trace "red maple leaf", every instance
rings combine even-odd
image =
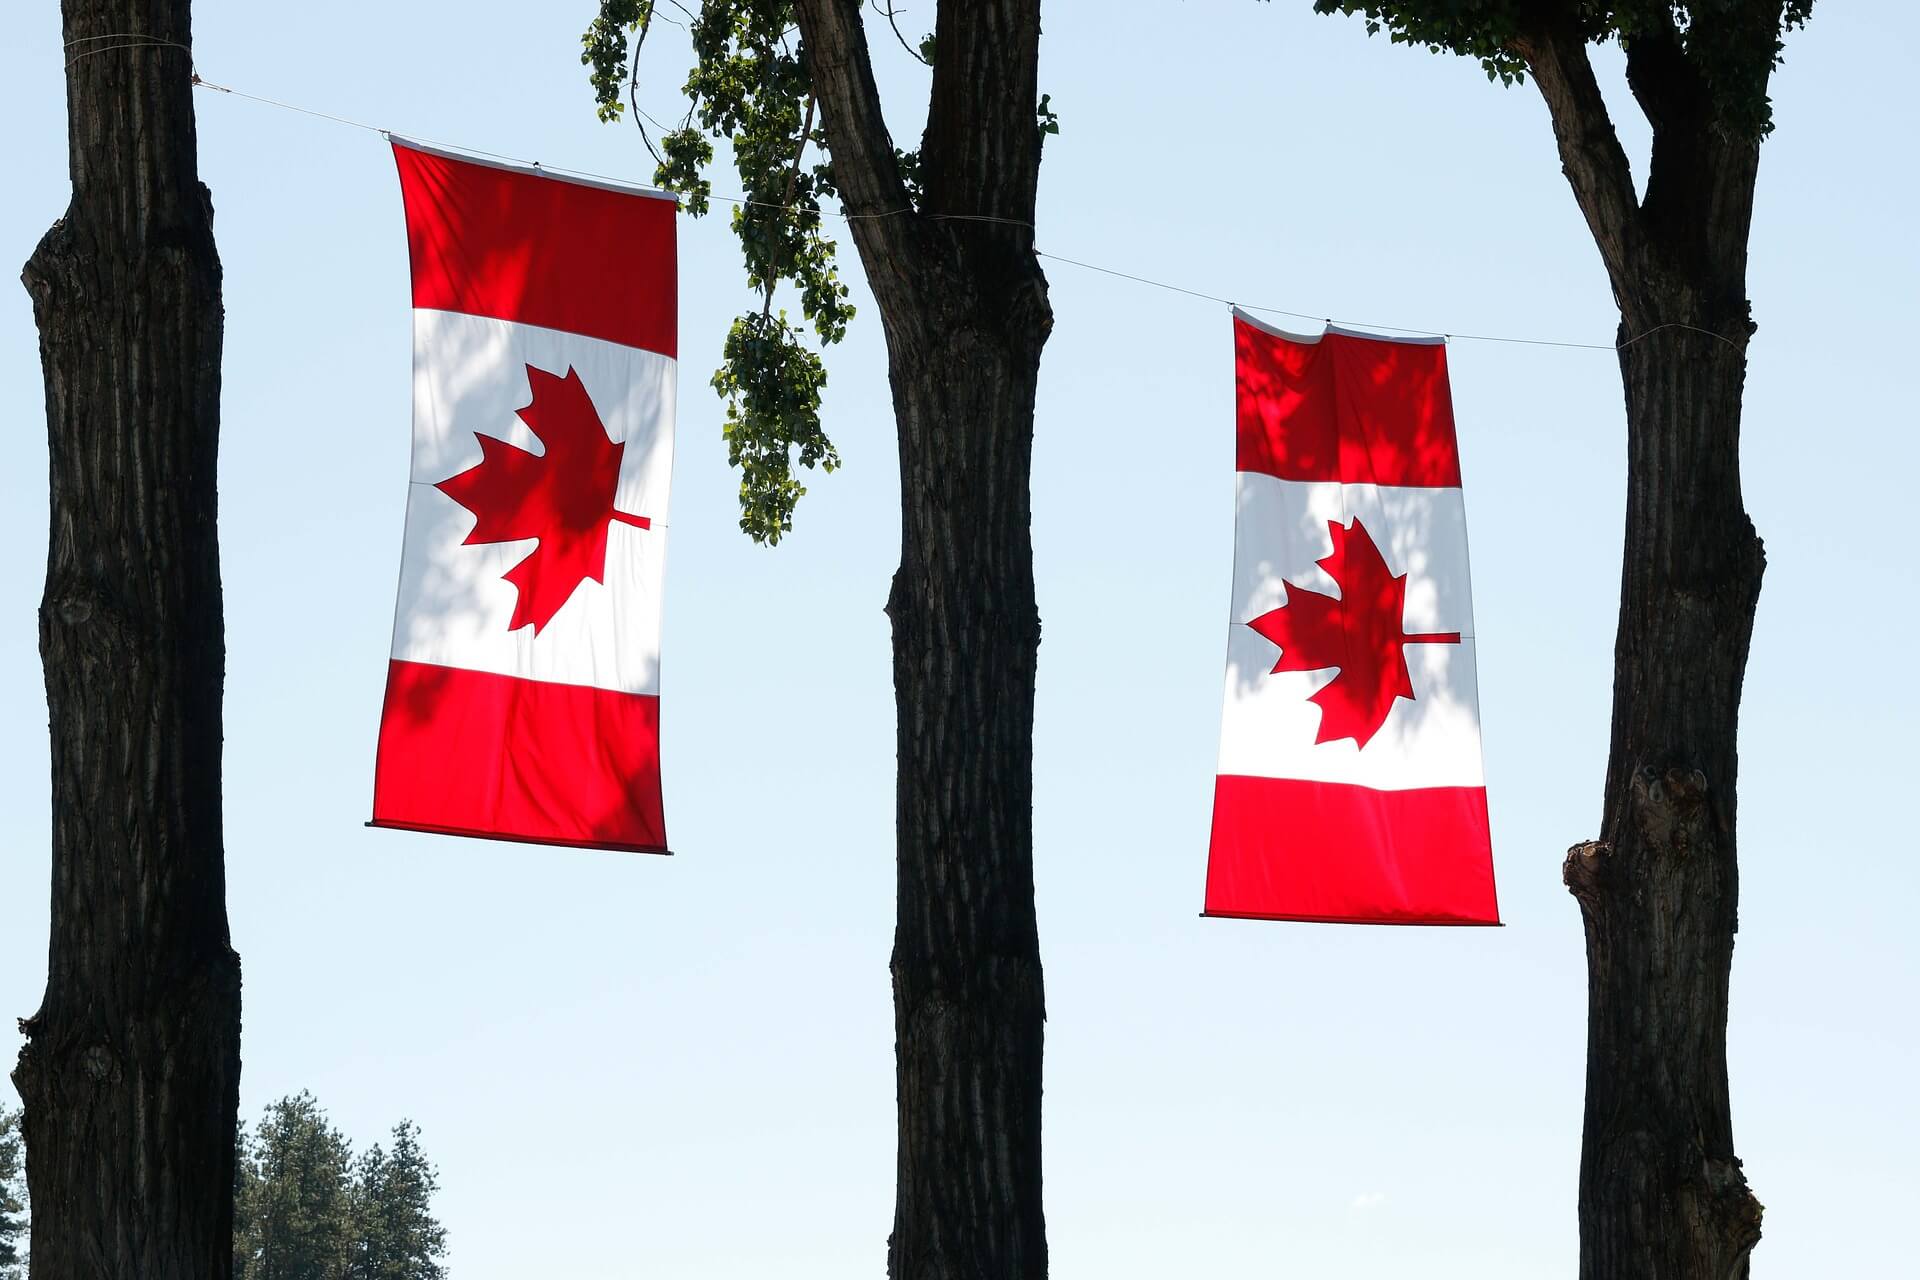
[[[1460,633],[1406,634],[1402,629],[1407,575],[1393,576],[1365,526],[1356,516],[1348,527],[1329,521],[1333,552],[1317,562],[1339,584],[1339,599],[1285,582],[1286,604],[1246,624],[1282,649],[1272,673],[1340,668],[1337,676],[1310,699],[1322,708],[1315,745],[1348,736],[1363,748],[1383,725],[1396,698],[1414,698],[1403,648],[1408,643],[1458,644]]]
[[[578,373],[570,365],[564,377],[527,365],[531,402],[516,413],[545,446],[540,455],[477,432],[483,461],[435,486],[473,514],[477,520],[462,545],[537,538],[537,546],[502,576],[517,588],[516,608],[507,627],[511,631],[531,623],[537,636],[586,578],[603,583],[608,527],[614,519],[645,529],[651,520],[616,511],[613,505],[625,443],[611,441]]]

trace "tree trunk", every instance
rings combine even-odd
[[[1635,342],[1620,353],[1629,418],[1628,508],[1611,745],[1601,840],[1570,851],[1565,876],[1584,916],[1589,970],[1588,1070],[1579,1202],[1582,1280],[1742,1280],[1760,1232],[1760,1206],[1748,1190],[1733,1146],[1726,1061],[1726,1028],[1738,892],[1735,827],[1737,713],[1765,557],[1741,500],[1737,450],[1745,349],[1688,329],[1667,327]],[[1663,322],[1643,313],[1622,327],[1623,340]],[[1745,315],[1722,317],[1743,334]]]
[[[50,448],[50,549],[40,625],[52,748],[52,890],[48,985],[39,1011],[21,1024],[26,1037],[13,1078],[24,1101],[34,1279],[202,1280],[229,1276],[241,979],[225,916],[221,799],[223,632],[216,532],[216,473],[222,316],[209,195],[196,178],[188,0],[65,0],[72,204],[37,247],[23,272],[41,334]]]
[[[1733,1150],[1726,1059],[1729,984],[1739,896],[1735,838],[1738,709],[1765,559],[1743,504],[1738,441],[1747,344],[1753,328],[1744,277],[1761,142],[1750,115],[1740,124],[1740,92],[1761,94],[1777,48],[1778,11],[1760,4],[1741,11],[1752,30],[1708,32],[1726,59],[1717,82],[1671,25],[1650,24],[1625,41],[1628,83],[1654,131],[1645,196],[1639,198],[1577,26],[1548,20],[1516,42],[1549,108],[1563,167],[1608,271],[1621,316],[1619,352],[1628,420],[1627,509],[1609,760],[1600,839],[1570,849],[1563,873],[1584,917],[1589,977],[1587,1082],[1578,1206],[1581,1280],[1744,1280],[1762,1217]]]
[[[894,1280],[1040,1280],[1048,1267],[1041,1192],[1041,1077],[1044,1007],[1032,874],[1032,735],[1039,625],[1034,589],[1029,493],[1034,407],[1040,350],[1051,321],[1040,289],[993,290],[1029,300],[1011,313],[977,304],[950,320],[890,333],[891,371],[899,430],[903,513],[902,559],[890,594],[898,731],[898,920],[892,964],[896,1009],[899,1137],[897,1199],[888,1270]]]
[[[937,8],[933,78],[917,196],[906,189],[873,78],[858,0],[796,0],[796,13],[832,156],[833,175],[885,327],[900,448],[903,553],[890,596],[897,709],[897,925],[892,963],[897,1033],[898,1183],[887,1269],[893,1280],[1043,1280],[1047,1267],[1041,1164],[1043,992],[1032,881],[1032,730],[1039,631],[1030,532],[1030,477],[1038,362],[1053,321],[1032,236],[1041,142],[1036,116],[1039,0],[947,0]]]

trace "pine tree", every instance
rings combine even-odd
[[[236,1121],[233,1198],[235,1208],[233,1235],[233,1280],[249,1280],[251,1273],[251,1251],[245,1244],[253,1238],[256,1229],[251,1210],[258,1196],[257,1181],[251,1156],[250,1141],[244,1121]]]
[[[433,1214],[431,1201],[438,1188],[437,1174],[418,1142],[418,1126],[405,1119],[392,1130],[390,1152],[376,1144],[361,1156],[356,1166],[353,1199],[354,1237],[346,1280],[443,1280],[447,1271],[440,1261],[446,1253],[446,1231]]]
[[[0,1109],[0,1280],[26,1280],[27,1261],[23,1246],[27,1235],[27,1213],[23,1147],[20,1132],[21,1111]]]
[[[350,1144],[330,1123],[311,1094],[305,1091],[269,1106],[251,1140],[242,1133],[235,1184],[234,1275],[248,1280],[343,1280],[353,1236],[352,1152]]]

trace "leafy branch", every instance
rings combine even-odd
[[[821,233],[821,202],[836,196],[830,159],[803,169],[800,159],[809,143],[825,153],[825,135],[812,124],[811,85],[804,45],[794,48],[792,0],[709,0],[689,21],[697,61],[682,89],[691,103],[686,121],[660,138],[653,181],[682,196],[689,215],[704,216],[710,209],[713,138],[729,138],[744,197],[730,219],[743,253],[748,285],[763,296],[761,308],[735,319],[711,385],[727,400],[726,437],[730,463],[741,471],[741,528],[757,541],[774,545],[792,528],[793,509],[806,490],[795,476],[795,466],[832,472],[841,460],[822,426],[818,408],[827,373],[820,352],[806,342],[806,328],[771,306],[777,284],[788,280],[799,290],[802,313],[822,349],[842,340],[854,312],[836,268],[834,242]],[[636,96],[639,59],[655,0],[601,0],[598,13],[583,36],[583,57],[602,121],[618,120],[627,107],[622,90]]]
[[[1771,103],[1766,88],[1769,73],[1780,64],[1786,33],[1807,23],[1814,0],[1788,0],[1739,4],[1716,0],[1557,0],[1314,0],[1316,13],[1363,15],[1369,36],[1386,30],[1392,42],[1477,58],[1490,80],[1510,85],[1524,81],[1528,67],[1521,48],[1539,30],[1558,30],[1593,44],[1615,39],[1632,54],[1635,46],[1670,45],[1698,78],[1719,126],[1737,136],[1762,137],[1772,131]]]
[[[834,242],[821,232],[822,201],[839,197],[824,129],[815,126],[812,76],[804,41],[795,46],[794,0],[705,0],[695,13],[671,0],[686,17],[696,61],[682,88],[691,105],[679,128],[663,129],[656,146],[638,102],[639,61],[655,11],[656,0],[601,0],[581,41],[600,120],[617,122],[629,108],[656,163],[654,183],[680,195],[690,216],[705,216],[714,197],[708,176],[716,138],[729,140],[744,197],[732,211],[732,227],[741,246],[748,285],[761,295],[761,307],[735,319],[711,383],[728,403],[724,432],[731,464],[740,469],[741,528],[757,541],[773,545],[791,529],[795,506],[805,492],[795,468],[834,471],[841,457],[820,423],[820,401],[827,377],[821,351],[842,340],[854,312],[837,272]],[[930,65],[935,51],[931,34],[914,47],[899,30],[894,0],[872,0],[909,55]],[[895,148],[899,180],[915,208],[920,203],[920,153]],[[783,280],[798,288],[804,325],[773,306],[773,293]],[[1059,118],[1044,95],[1035,109],[1041,139],[1059,132]],[[827,158],[809,167],[802,163],[809,146]],[[818,348],[807,342],[809,325]]]

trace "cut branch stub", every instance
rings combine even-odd
[[[1591,912],[1597,909],[1606,862],[1613,851],[1608,843],[1596,840],[1583,842],[1570,847],[1563,863],[1563,882],[1581,905],[1583,912]]]

